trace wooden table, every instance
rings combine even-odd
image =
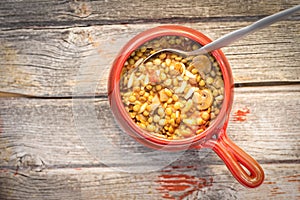
[[[256,159],[263,167],[266,177],[264,183],[256,189],[247,189],[240,185],[232,176],[222,161],[210,150],[190,150],[183,152],[173,159],[174,155],[169,153],[157,152],[155,157],[144,157],[143,161],[126,159],[126,153],[149,153],[150,150],[136,143],[119,129],[111,114],[107,97],[107,84],[110,67],[117,53],[126,42],[138,33],[161,24],[180,24],[200,31],[213,39],[244,26],[263,17],[298,4],[298,0],[282,1],[265,0],[241,1],[233,0],[187,1],[130,1],[126,2],[112,1],[85,1],[69,0],[25,1],[10,0],[0,2],[0,174],[0,199],[126,199],[300,199],[300,152],[299,147],[300,125],[300,13],[295,14],[230,46],[223,49],[231,65],[236,87],[233,107],[228,128],[228,134],[237,144]],[[87,147],[93,145],[84,143],[79,136],[86,132],[93,131],[99,134],[95,138],[108,133],[111,137],[109,141],[119,149],[120,155],[107,149],[102,156],[95,156]],[[90,105],[96,113],[91,120]],[[74,105],[80,106],[74,111]]]

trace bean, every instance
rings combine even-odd
[[[157,58],[158,59],[156,59],[152,62],[156,65],[159,65],[163,62],[161,60]]]
[[[204,121],[208,121],[210,117],[210,114],[207,112],[203,112],[201,116]]]
[[[196,132],[196,134],[199,134],[203,132],[205,130],[203,129],[198,129]]]
[[[167,116],[168,115],[171,115],[172,113],[172,109],[170,108],[166,108],[165,112]]]
[[[174,109],[178,110],[179,109],[180,109],[182,104],[180,102],[176,102],[174,105]]]
[[[159,125],[162,126],[166,125],[165,124],[165,119],[160,119],[159,121]]]
[[[163,108],[159,108],[157,112],[159,116],[160,115],[162,117],[163,117],[165,113],[164,114],[164,109]]]
[[[159,55],[159,59],[161,60],[165,59],[167,55],[165,54],[167,53],[163,53]]]
[[[137,104],[133,106],[133,109],[136,113],[137,112],[140,110],[140,106],[141,105]]]
[[[166,61],[165,61],[167,66],[170,66],[171,64],[171,59],[166,59]]]
[[[143,113],[143,114],[145,117],[149,116],[149,113],[146,109]]]
[[[142,123],[140,123],[139,126],[140,128],[145,129],[146,129],[146,125]]]
[[[205,81],[203,80],[201,80],[199,84],[200,87],[204,87],[205,85]]]
[[[172,97],[173,93],[167,88],[165,88],[165,92],[168,97]]]
[[[172,82],[172,80],[170,79],[168,79],[163,83],[167,86],[171,86]]]
[[[151,132],[155,130],[155,126],[153,125],[148,125],[147,128],[147,130]]]
[[[213,82],[214,81],[212,77],[208,77],[206,80],[206,83],[209,85],[211,85]]]
[[[153,121],[157,123],[158,121],[159,123],[160,117],[157,115],[156,115],[153,117]]]
[[[179,100],[179,99],[178,95],[174,94],[172,97],[175,102]]]
[[[132,95],[132,96],[129,97],[129,101],[131,102],[135,102],[136,101],[136,97]]]
[[[167,77],[165,73],[163,71],[160,75],[160,77],[162,81],[166,80]]]

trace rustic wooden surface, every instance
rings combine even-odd
[[[213,39],[244,26],[262,17],[298,4],[296,0],[286,1],[256,0],[244,2],[235,0],[223,1],[218,0],[202,1],[128,1],[124,4],[117,1],[22,1],[12,0],[0,2],[0,199],[172,199],[300,199],[300,151],[299,147],[300,125],[300,13],[296,13],[286,19],[223,49],[231,65],[235,82],[235,97],[227,133],[238,145],[251,155],[262,165],[266,175],[265,183],[255,189],[247,189],[240,185],[232,176],[222,161],[210,150],[190,150],[176,154],[151,151],[132,140],[119,129],[111,114],[107,99],[107,80],[111,64],[121,47],[137,33],[160,24],[180,24],[199,30]],[[109,142],[100,157],[95,155],[88,147],[97,143],[103,136],[107,136]],[[89,144],[81,138],[83,132],[97,132],[96,140]],[[149,153],[150,157],[141,157],[137,160],[127,160],[132,153]],[[241,119],[236,113],[240,110],[250,110]],[[111,145],[119,149],[120,153],[110,153]],[[96,111],[93,116],[89,111],[91,107]],[[82,90],[81,85],[88,89]]]

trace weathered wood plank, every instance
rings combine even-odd
[[[0,168],[0,199],[162,199],[182,198],[193,199],[300,199],[300,191],[299,156],[300,92],[299,81],[300,67],[299,13],[258,33],[249,36],[224,50],[232,66],[234,78],[237,86],[245,86],[266,85],[266,87],[242,87],[236,89],[235,100],[228,129],[229,135],[237,144],[261,163],[266,173],[266,180],[262,186],[253,190],[243,188],[231,175],[221,160],[210,150],[191,150],[176,153],[169,153],[147,149],[134,141],[120,130],[111,115],[106,96],[106,84],[111,63],[122,46],[137,33],[163,23],[178,23],[202,31],[213,39],[244,26],[264,16],[298,4],[297,0],[285,1],[257,0],[242,2],[235,0],[221,2],[217,0],[203,1],[127,1],[125,6],[118,1],[79,1],[75,0],[45,1],[22,1],[10,0],[0,4]],[[89,98],[67,98],[74,96],[83,97],[97,95],[97,99]],[[274,84],[296,83],[291,85],[267,87]],[[19,98],[23,96],[38,96],[51,98]],[[85,136],[90,136],[94,140],[86,140]]]
[[[0,195],[2,199],[10,200],[25,199],[49,199],[53,200],[62,199],[70,200],[83,199],[173,199],[222,199],[226,200],[241,199],[251,199],[255,200],[270,199],[289,199],[294,200],[299,199],[299,186],[300,176],[299,172],[300,164],[263,164],[266,175],[265,182],[259,187],[255,189],[247,189],[238,184],[228,173],[226,167],[221,165],[215,165],[199,164],[197,167],[193,166],[185,166],[178,162],[174,162],[173,164],[161,170],[148,173],[131,173],[116,171],[114,169],[105,167],[81,168],[48,169],[38,172],[26,170],[21,170],[17,173],[12,170],[2,168],[0,172]]]
[[[183,152],[161,154],[161,152],[148,149],[139,144],[120,130],[113,118],[106,98],[88,99],[33,99],[7,98],[0,101],[1,130],[0,139],[0,166],[21,167],[31,167],[39,169],[44,167],[59,166],[89,166],[105,164],[132,171],[148,170],[146,164],[148,159],[153,159],[153,166],[149,166],[149,170],[172,162],[181,156]],[[264,163],[276,163],[281,162],[298,163],[300,155],[299,147],[300,97],[299,85],[289,86],[247,88],[237,88],[228,130],[230,137],[258,161]],[[222,165],[211,151],[201,151],[199,155],[206,156],[207,153],[211,153],[215,159],[211,161]],[[197,150],[192,150],[187,152],[191,157],[198,154]],[[240,117],[237,113],[246,109],[250,110]],[[189,163],[197,163],[197,160],[190,160]]]
[[[146,25],[120,25],[98,26],[79,28],[44,30],[23,30],[1,31],[0,36],[0,91],[22,94],[32,96],[48,96],[53,97],[58,96],[63,97],[75,95],[82,96],[105,95],[107,90],[107,79],[112,62],[123,45],[135,35],[149,28],[155,27],[160,24],[150,24]],[[300,42],[299,38],[300,24],[296,21],[283,21],[255,34],[251,35],[229,47],[223,49],[231,65],[236,83],[278,82],[283,81],[296,82],[300,80]],[[248,22],[220,22],[181,24],[201,31],[213,39],[249,24]]]
[[[129,0],[124,4],[116,0],[110,1],[81,1],[71,0],[67,1],[63,0],[57,1],[23,1],[11,0],[0,4],[0,29],[32,28],[41,27],[62,27],[79,26],[128,23],[163,22],[168,23],[172,22],[191,21],[212,21],[216,20],[221,21],[248,19],[255,20],[259,16],[269,15],[279,11],[296,5],[300,2],[296,0],[284,1],[278,1],[266,0],[262,2],[258,0],[242,2],[235,0],[230,0],[225,2],[217,0],[203,1],[195,1],[191,0],[183,1],[174,0],[168,1],[149,1],[143,0],[139,1]],[[299,14],[296,14],[290,18],[295,19],[299,18]]]

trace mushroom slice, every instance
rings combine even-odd
[[[212,92],[208,89],[204,89],[202,90],[198,91],[200,92],[195,92],[192,99],[197,105],[197,106],[200,110],[204,110],[208,109],[212,104],[213,102],[213,96]]]
[[[212,65],[211,61],[209,59],[206,55],[200,55],[195,57],[194,56],[192,63],[191,61],[191,65],[192,65],[200,72],[209,73],[211,71]]]

